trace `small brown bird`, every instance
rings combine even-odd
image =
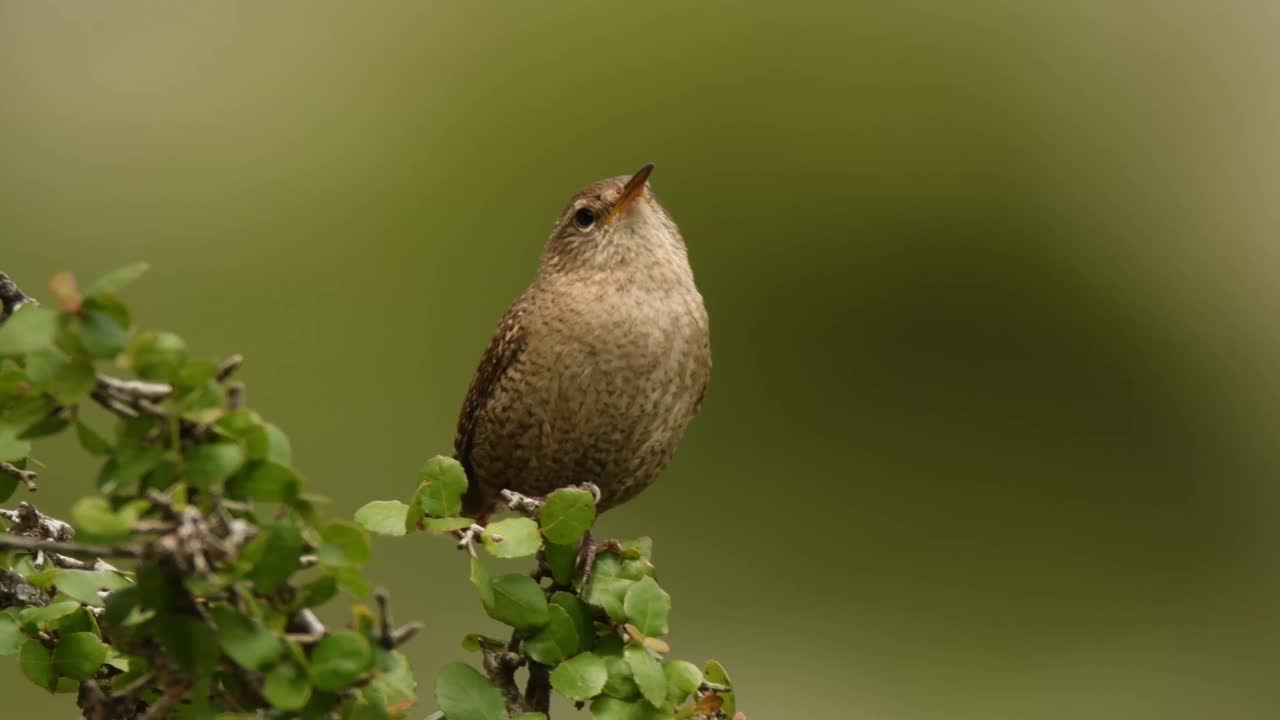
[[[690,421],[699,411],[709,380],[711,364],[708,320],[678,228],[650,191],[647,180],[654,166],[648,163],[632,176],[602,180],[579,191],[562,211],[545,246],[538,271],[531,284],[506,312],[485,352],[461,410],[454,449],[469,478],[463,513],[483,523],[498,508],[502,489],[539,498],[561,487],[592,483],[600,490],[600,511],[625,503],[651,484],[669,463]]]

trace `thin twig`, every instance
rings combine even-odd
[[[7,474],[16,478],[23,482],[28,491],[34,491],[38,488],[36,482],[38,475],[35,471],[22,469],[15,466],[8,462],[0,462],[0,473]]]
[[[39,538],[14,535],[0,535],[0,548],[30,550],[75,555],[98,557],[139,558],[143,556],[142,549],[136,546],[124,545],[107,546],[55,541]]]

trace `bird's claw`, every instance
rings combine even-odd
[[[484,532],[485,528],[478,524],[473,524],[459,532],[459,541],[457,544],[458,549],[467,551],[472,557],[476,557],[475,542],[478,537]]]
[[[588,492],[593,495],[594,503],[597,505],[602,501],[602,492],[598,486],[590,481],[579,485],[577,487]]]
[[[500,494],[507,503],[508,508],[519,513],[531,516],[538,512],[544,503],[543,499],[524,495],[513,491],[503,489]]]

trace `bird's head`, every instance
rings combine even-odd
[[[552,272],[644,269],[648,266],[687,265],[684,243],[675,224],[649,188],[648,179],[654,167],[650,162],[630,176],[622,176],[599,181],[579,191],[560,214],[543,254],[543,270]]]

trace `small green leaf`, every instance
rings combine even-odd
[[[612,697],[627,700],[639,697],[640,691],[634,680],[634,674],[622,654],[620,646],[615,653],[601,655],[605,661],[609,677],[602,692]]]
[[[487,609],[492,618],[517,629],[526,630],[533,630],[541,628],[549,622],[548,607],[545,595],[537,582],[527,575],[517,574],[508,574],[492,580],[493,604]]]
[[[467,480],[460,464],[452,458],[436,456],[426,462],[420,473],[421,484],[415,500],[426,515],[437,517],[451,517],[459,514],[461,510],[461,499],[467,488]]]
[[[330,576],[325,576],[307,583],[300,588],[292,603],[293,608],[309,608],[322,605],[334,597],[337,593],[338,589],[336,580]]]
[[[549,605],[549,621],[546,627],[524,641],[524,648],[529,657],[545,665],[554,666],[577,654],[580,649],[578,631],[574,620],[564,608],[557,605]]]
[[[507,720],[504,698],[490,681],[473,668],[460,662],[447,665],[437,679],[434,695],[438,706],[449,720]]]
[[[622,541],[619,543],[623,550],[624,557],[631,558],[638,558],[646,560],[652,560],[653,543],[652,538],[645,536]]]
[[[146,380],[167,382],[173,379],[187,360],[188,354],[187,347],[182,338],[171,333],[147,331],[136,335],[128,344],[127,349],[131,367],[139,377]]]
[[[114,270],[105,274],[90,285],[84,294],[89,297],[113,294],[135,281],[149,269],[149,264],[145,262],[138,262]]]
[[[290,660],[278,664],[267,673],[262,691],[263,695],[272,706],[285,711],[295,711],[304,707],[310,699],[312,694],[310,679],[303,668]]]
[[[405,521],[409,506],[398,501],[371,501],[356,511],[354,518],[357,523],[369,531],[377,534],[393,536],[402,536],[406,534]]]
[[[703,673],[707,681],[718,684],[732,687],[732,681],[722,664],[712,658],[704,664]],[[720,691],[716,693],[722,700],[721,710],[728,717],[733,717],[736,708],[735,695],[732,691]]]
[[[544,542],[545,558],[555,582],[562,585],[569,585],[573,581],[579,550],[577,544],[562,545]]]
[[[14,616],[6,612],[0,614],[0,656],[17,654],[26,638],[22,632]]]
[[[211,630],[201,621],[195,618],[182,616],[170,616],[160,621],[155,621],[148,624],[148,628],[156,635],[164,652],[178,667],[199,678],[209,677],[214,671],[219,653],[217,640]]]
[[[495,601],[492,581],[482,562],[477,558],[473,557],[470,562],[470,581],[476,588],[481,598],[483,607],[491,614]]]
[[[88,496],[80,499],[72,506],[71,515],[76,528],[92,536],[103,539],[123,539],[128,537],[136,520],[136,513],[115,511],[107,499],[100,496]]]
[[[551,604],[563,608],[573,621],[580,644],[579,651],[594,649],[595,641],[595,632],[594,625],[589,608],[576,596],[568,592],[558,591],[551,596]]]
[[[288,502],[298,497],[301,481],[291,468],[272,461],[259,461],[251,463],[242,474],[231,479],[227,484],[226,492],[229,496],[240,499],[251,499],[264,502]]]
[[[596,562],[597,572],[593,574],[583,597],[586,602],[602,609],[616,622],[623,622],[627,620],[624,608],[624,600],[626,593],[635,581],[599,572],[600,558]]]
[[[340,691],[365,675],[372,662],[372,652],[368,641],[364,636],[352,631],[340,631],[328,635],[317,644],[310,658],[310,673],[317,688],[328,691]]]
[[[28,628],[45,630],[49,629],[50,624],[80,609],[82,604],[75,601],[67,600],[52,603],[46,606],[25,608],[19,614],[19,620],[22,625]]]
[[[284,649],[278,636],[255,620],[245,616],[225,605],[215,605],[210,608],[210,613],[218,629],[217,638],[225,653],[241,666],[250,670],[263,670],[280,657]]]
[[[236,473],[245,463],[245,453],[237,442],[218,442],[210,444],[197,445],[187,455],[185,462],[186,476],[192,485],[199,488],[209,488],[213,483],[221,481]]]
[[[517,517],[500,520],[489,525],[482,535],[482,541],[487,551],[492,555],[499,558],[518,558],[534,555],[541,546],[542,540],[536,523],[530,519],[522,517]]]
[[[321,533],[323,542],[317,550],[317,557],[322,565],[333,567],[360,567],[369,560],[371,549],[369,540],[364,530],[354,525],[340,521],[329,524]]]
[[[631,645],[624,648],[624,658],[632,670],[635,681],[645,699],[655,707],[661,707],[666,698],[667,691],[666,676],[661,666],[655,658],[643,647]]]
[[[58,331],[59,314],[52,309],[30,305],[25,305],[0,326],[0,355],[19,355],[41,351],[52,347]]]
[[[607,696],[603,696],[594,700],[591,705],[591,716],[593,720],[669,720],[673,714],[655,708],[642,700],[625,700]]]
[[[106,645],[92,632],[77,632],[62,635],[53,654],[53,668],[55,673],[79,682],[92,677],[104,663],[108,654]]]
[[[584,652],[562,663],[553,670],[550,677],[552,687],[567,698],[577,701],[586,701],[601,693],[608,676],[604,661],[592,652]]]
[[[96,571],[69,569],[60,569],[53,575],[53,582],[59,592],[84,604],[96,607],[104,607],[105,603],[98,593],[102,590],[112,591],[129,586],[133,584],[117,572],[108,570]]]
[[[77,419],[76,426],[77,438],[82,448],[92,455],[102,456],[111,454],[112,449],[109,443],[100,435],[89,426]]]
[[[126,330],[118,325],[110,316],[96,312],[85,313],[80,322],[80,338],[86,351],[95,358],[109,358],[114,357],[122,352],[126,346],[128,337]]]
[[[546,499],[540,511],[540,524],[547,541],[563,545],[577,542],[593,524],[596,514],[596,509],[593,496],[587,491],[575,488],[562,488],[551,493]]]
[[[252,568],[247,574],[247,578],[255,583],[259,592],[265,594],[271,593],[288,579],[297,568],[304,545],[304,541],[298,529],[290,524],[277,523],[268,525],[263,528],[261,534],[250,543],[260,554]],[[244,553],[250,553],[247,545]]]
[[[667,700],[677,705],[682,702],[695,692],[700,686],[703,680],[703,675],[697,666],[689,662],[681,660],[675,660],[667,663],[664,667],[667,683]]]
[[[31,638],[24,643],[20,651],[19,662],[22,673],[32,682],[38,686],[50,691],[54,688],[57,676],[54,670],[51,652],[37,639]]]
[[[270,423],[263,422],[252,429],[246,436],[247,450],[250,458],[256,460],[270,460],[285,466],[291,465],[292,459],[291,444],[286,434],[278,427]]]
[[[427,518],[423,519],[424,529],[435,534],[443,534],[467,528],[474,524],[473,520],[463,517],[452,517],[448,518]],[[407,518],[405,523],[408,524]]]
[[[660,588],[652,577],[644,577],[629,588],[624,597],[624,612],[628,620],[646,635],[655,636],[665,635],[669,632],[668,619],[671,608],[671,596]]]

